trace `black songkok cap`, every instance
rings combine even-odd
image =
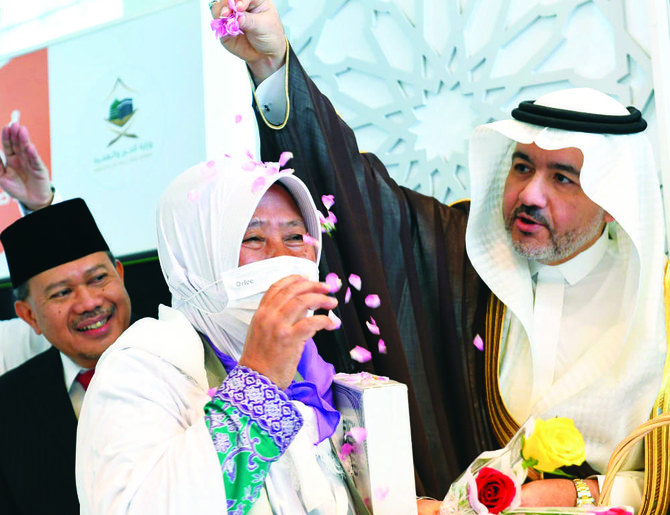
[[[92,215],[83,199],[77,198],[55,204],[31,213],[17,220],[0,234],[0,240],[4,248],[9,268],[12,285],[16,288],[39,273],[100,251],[110,251],[108,246],[98,228]]]

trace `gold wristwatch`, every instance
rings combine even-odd
[[[595,505],[595,501],[593,497],[590,492],[590,490],[584,480],[580,479],[572,479],[575,486],[577,495],[576,500],[576,506],[579,507],[593,505]]]

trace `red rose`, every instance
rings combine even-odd
[[[516,487],[514,482],[510,477],[495,469],[488,467],[483,467],[478,474],[476,478],[476,482],[479,502],[485,506],[491,514],[497,514],[510,506],[516,494]]]

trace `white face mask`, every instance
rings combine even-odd
[[[270,286],[281,279],[290,275],[301,275],[312,281],[318,281],[318,268],[316,263],[308,259],[289,256],[280,256],[259,261],[242,266],[224,273],[221,278],[221,282],[227,297],[227,305],[220,313],[210,314],[210,318],[235,340],[244,342],[249,325],[260,304],[261,300]]]

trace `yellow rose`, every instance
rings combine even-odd
[[[533,465],[535,469],[545,472],[551,472],[561,467],[571,465],[580,465],[586,459],[584,439],[571,419],[557,417],[545,421],[536,418],[533,433],[525,440],[522,451],[522,456],[526,461],[537,460],[537,464]]]

